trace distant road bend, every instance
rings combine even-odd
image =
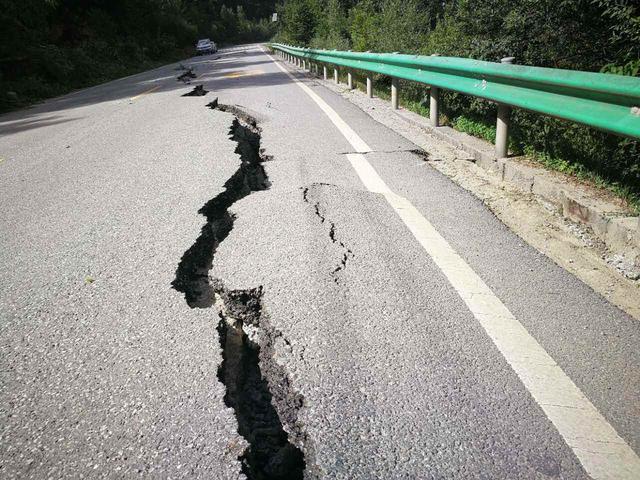
[[[0,469],[1,478],[70,478],[355,479],[640,479],[640,326],[634,320],[511,232],[476,198],[431,167],[412,143],[374,120],[350,102],[276,58],[258,44],[224,50],[87,89],[0,117],[0,343],[2,363]]]

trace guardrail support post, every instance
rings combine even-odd
[[[337,85],[339,82],[339,73],[337,68],[334,68],[334,80]]]
[[[373,98],[373,90],[372,79],[369,75],[366,79],[366,91],[368,98]]]
[[[431,124],[435,127],[439,127],[439,88],[432,86],[430,88],[430,118]]]
[[[323,76],[324,80],[327,80],[328,76],[327,67],[326,65],[323,65]]]
[[[349,90],[352,90],[353,88],[353,77],[351,72],[349,71],[347,74],[347,85]]]
[[[508,156],[508,149],[509,131],[511,107],[508,105],[502,104],[498,104],[496,131],[495,151],[497,158],[503,158]],[[515,57],[507,57],[502,59],[501,58],[501,63],[508,64],[512,64]]]
[[[394,109],[398,109],[399,101],[398,97],[399,89],[399,80],[393,76],[392,80],[391,89],[391,98],[392,108]]]
[[[508,156],[508,138],[511,108],[507,105],[499,104],[498,108],[496,130],[495,150],[497,158],[503,158]]]

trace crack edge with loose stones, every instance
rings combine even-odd
[[[249,442],[249,446],[240,457],[242,471],[248,479],[265,480],[294,480],[303,478],[306,466],[304,448],[310,445],[298,419],[298,413],[304,404],[304,397],[293,389],[291,382],[283,367],[275,359],[276,342],[280,340],[291,349],[291,344],[279,331],[272,327],[262,305],[263,287],[245,290],[228,290],[220,280],[215,280],[215,304],[220,320],[218,327],[220,343],[223,353],[223,360],[219,367],[218,378],[226,387],[225,404],[234,410],[238,424],[238,432]]]
[[[184,294],[186,303],[192,308],[217,308],[219,320],[217,327],[223,358],[218,371],[218,378],[226,389],[225,404],[234,410],[238,426],[238,432],[247,442],[248,446],[238,458],[243,472],[249,480],[302,480],[306,468],[305,455],[311,453],[311,445],[298,421],[298,412],[305,402],[301,394],[296,393],[286,372],[275,360],[275,343],[280,337],[286,345],[291,346],[278,330],[272,328],[262,308],[263,286],[250,290],[227,290],[220,279],[211,279],[209,275],[217,249],[232,231],[236,216],[228,210],[234,203],[256,191],[267,190],[271,184],[262,163],[271,160],[260,147],[261,131],[255,118],[235,106],[219,104],[217,98],[207,106],[212,109],[230,113],[234,116],[228,136],[238,144],[235,151],[240,157],[240,167],[224,184],[224,190],[206,203],[199,211],[207,220],[194,244],[183,254],[171,286]],[[266,425],[252,419],[244,405],[248,402],[254,402],[252,409],[265,412],[263,419]],[[236,337],[234,342],[228,343],[229,335]]]
[[[320,220],[321,225],[327,223],[329,226],[329,237],[332,243],[339,245],[342,249],[342,255],[339,263],[330,274],[336,284],[340,284],[339,277],[339,273],[345,270],[349,261],[354,257],[353,251],[341,240],[337,237],[336,230],[336,224],[327,218],[326,214],[322,212],[321,206],[319,200],[314,203],[309,199],[309,195],[311,188],[324,187],[335,187],[335,185],[319,182],[303,188],[303,201],[313,206],[315,214]]]

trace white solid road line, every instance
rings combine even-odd
[[[383,195],[427,253],[441,270],[527,389],[574,453],[588,474],[595,480],[614,479],[635,480],[640,479],[640,458],[619,435],[581,391],[484,282],[437,231],[433,226],[407,199],[392,192],[362,153],[372,150],[343,119],[323,100],[305,84],[301,82],[265,51],[266,55],[306,93],[315,101],[358,153],[348,154],[347,158],[368,190]]]

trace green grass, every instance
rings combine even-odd
[[[430,109],[424,105],[420,102],[415,101],[411,100],[405,100],[400,97],[399,104],[408,110],[412,111],[421,115],[421,116],[428,117],[430,116]]]
[[[608,191],[624,200],[632,211],[637,214],[640,214],[640,195],[627,186],[606,179],[597,173],[580,164],[570,162],[564,159],[550,156],[546,153],[537,151],[530,146],[525,146],[524,153],[526,156],[543,165],[550,170],[557,171],[568,175]]]
[[[475,137],[480,138],[491,143],[495,143],[496,132],[496,128],[485,124],[464,116],[458,116],[450,122],[453,128],[461,132],[466,133]]]
[[[605,178],[581,164],[549,155],[548,153],[537,150],[530,145],[519,146],[510,138],[510,150],[517,154],[522,154],[550,170],[560,172],[607,191],[623,199],[634,213],[640,214],[640,195],[629,187]],[[493,143],[495,142],[496,128],[483,122],[463,116],[459,116],[451,121],[451,126],[457,130]]]

